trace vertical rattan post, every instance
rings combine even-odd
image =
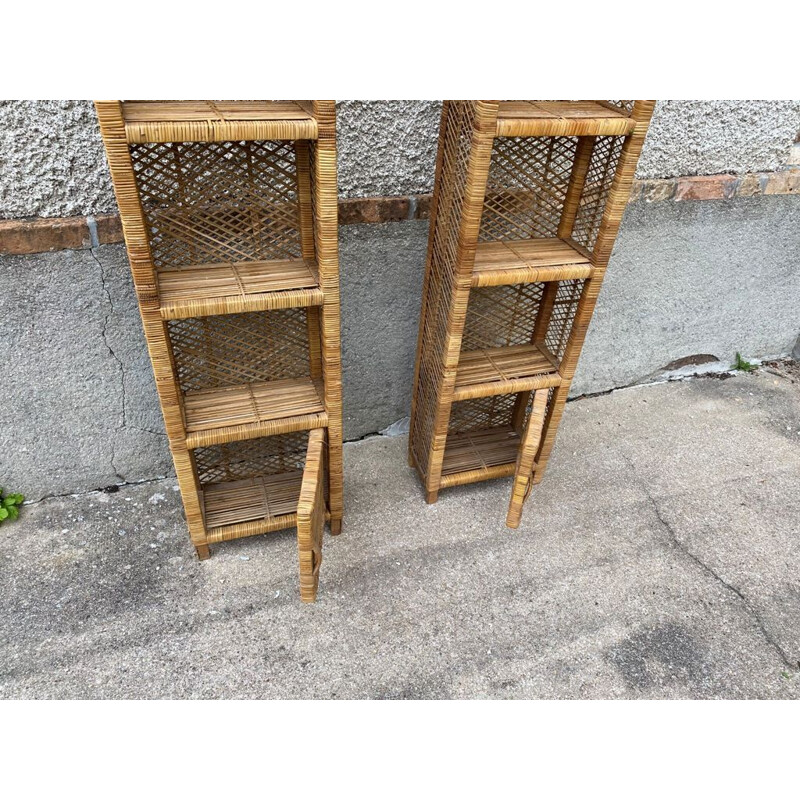
[[[313,101],[313,109],[318,128],[318,135],[314,150],[314,166],[315,240],[320,283],[324,296],[321,318],[322,346],[322,361],[325,389],[325,403],[328,416],[328,482],[331,532],[335,535],[341,531],[343,513],[342,398],[339,273],[338,260],[338,207],[335,101]]]
[[[300,140],[294,143],[297,172],[298,196],[298,220],[300,235],[301,251],[303,258],[311,262],[315,262],[315,245],[311,156],[309,142]],[[306,309],[307,324],[310,352],[310,372],[312,377],[317,379],[322,377],[322,365],[320,308],[312,306]]]
[[[543,473],[625,204],[653,104],[648,101],[453,101],[445,103],[442,117],[414,379],[409,442],[409,463],[416,467],[424,483],[427,502],[436,501],[439,489],[513,474],[515,478],[508,525],[516,528],[529,487]]]

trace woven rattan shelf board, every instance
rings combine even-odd
[[[623,108],[616,108],[599,101],[507,101],[498,104],[496,136],[502,137],[551,136],[566,136],[629,135],[636,125]]]
[[[229,264],[217,264],[158,272],[158,286],[161,305],[161,316],[165,319],[176,319],[237,312],[320,305],[323,301],[323,294],[318,285],[318,275],[315,263],[302,259],[277,261],[258,261]]]
[[[556,238],[513,240],[497,242],[482,242],[477,246],[472,282],[473,287],[539,282],[589,277],[592,270],[590,256],[565,240]]]
[[[126,135],[128,143],[198,141],[276,140],[317,139],[317,123],[309,107],[297,102],[255,101],[183,101],[173,102],[151,101],[126,101],[123,105]]]
[[[186,393],[184,401],[186,420],[187,440],[192,448],[224,438],[231,440],[263,435],[262,431],[276,434],[281,427],[284,432],[322,427],[328,423],[324,407],[322,381],[309,378],[300,378],[248,384]],[[265,429],[265,422],[273,423]]]
[[[486,429],[448,435],[442,470],[443,476],[511,465],[515,462],[520,439],[519,435],[510,425]]]
[[[278,517],[296,514],[299,495],[303,474],[301,470],[294,472],[263,476],[237,481],[206,486],[203,491],[204,507],[207,526],[211,529],[260,520],[270,521]],[[286,528],[293,524],[286,525],[287,520],[276,520]]]
[[[558,371],[558,363],[542,343],[508,347],[490,348],[474,351],[462,352],[459,361],[453,400],[458,401],[478,397],[517,392],[559,385],[561,381]]]

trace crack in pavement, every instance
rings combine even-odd
[[[49,494],[35,500],[26,500],[23,505],[26,506],[33,506],[53,499],[74,498],[84,497],[87,495],[105,491],[104,487],[76,492],[70,492],[54,494]],[[174,479],[175,475],[163,475],[136,481],[123,481],[121,484],[112,484],[119,489],[149,484],[166,480]]]
[[[122,420],[120,428],[125,427],[127,423],[127,412],[126,408],[124,383],[125,375],[124,365],[111,346],[107,337],[107,331],[110,318],[114,312],[114,304],[109,290],[106,284],[105,268],[95,252],[94,248],[90,248],[89,252],[100,270],[101,285],[109,304],[109,310],[105,315],[101,331],[102,338],[110,354],[119,367],[121,388],[122,410]]]
[[[101,329],[101,336],[106,347],[119,368],[121,393],[121,423],[117,430],[124,430],[127,425],[127,414],[125,396],[125,373],[123,363],[109,343],[107,333],[110,318],[114,311],[114,304],[109,290],[106,284],[105,268],[92,247],[88,249],[89,253],[99,268],[102,289],[108,301],[109,309],[104,317]],[[125,478],[120,473],[115,463],[116,448],[113,436],[110,440],[111,453],[109,458],[112,471],[117,478],[124,482]]]
[[[798,664],[793,662],[781,646],[771,635],[757,610],[747,598],[740,589],[727,581],[682,542],[673,526],[665,517],[651,493],[647,484],[637,479],[634,465],[626,453],[620,451],[622,457],[632,470],[635,480],[646,496],[661,526],[668,534],[673,545],[677,549],[731,593],[735,595],[753,620],[764,639],[775,651],[779,656],[784,666],[793,671],[798,670]]]

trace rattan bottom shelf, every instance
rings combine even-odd
[[[515,469],[517,454],[521,439],[518,433],[510,426],[499,427],[458,433],[448,435],[444,456],[440,487],[443,488],[512,475]]]
[[[203,488],[203,501],[209,542],[214,542],[294,527],[297,520],[297,507],[303,476],[303,471],[291,472],[250,478],[242,480],[208,485]]]

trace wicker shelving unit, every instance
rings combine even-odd
[[[296,526],[298,530],[301,599],[313,602],[317,590],[324,524],[328,518],[332,534],[340,533],[342,520],[342,429],[335,119],[334,101],[259,102],[165,102],[97,101],[96,107],[118,203],[145,334],[192,541],[201,560],[210,556],[210,544]]]
[[[409,460],[424,481],[428,502],[435,502],[442,488],[500,477],[514,476],[507,526],[517,528],[530,487],[543,478],[584,340],[620,224],[655,101],[447,101],[442,114],[412,401]]]

